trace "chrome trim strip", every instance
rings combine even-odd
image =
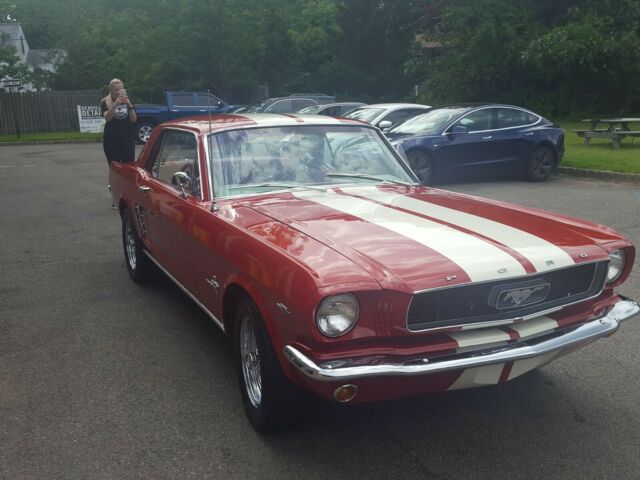
[[[295,348],[289,345],[284,347],[284,354],[288,361],[304,375],[316,381],[341,381],[362,379],[383,376],[412,376],[439,373],[508,362],[536,357],[552,352],[580,346],[612,334],[618,329],[621,323],[640,313],[640,305],[635,301],[622,297],[606,315],[591,321],[566,334],[539,343],[535,345],[516,347],[487,354],[458,359],[438,361],[417,365],[388,364],[332,368],[323,368]]]
[[[516,281],[520,279],[526,279],[536,275],[541,275],[556,272],[567,269],[575,268],[581,266],[590,264],[603,262],[604,263],[609,263],[609,258],[578,263],[567,266],[554,269],[546,270],[542,272],[538,271],[524,275],[509,277],[505,277],[504,281],[508,280],[512,280]],[[412,295],[423,294],[421,293],[431,292],[465,286],[476,285],[498,281],[502,281],[502,279],[498,280],[494,279],[492,280],[487,280],[475,282],[471,281],[452,285],[445,285],[438,287],[415,291],[411,292]]]
[[[172,275],[152,256],[148,250],[144,249],[143,251],[150,260],[178,286],[181,290],[203,310],[214,322],[223,332],[227,333],[225,329],[224,324],[213,315],[193,294],[176,279]]]
[[[208,200],[214,202],[216,201],[215,196],[215,190],[213,184],[213,180],[212,167],[210,153],[210,146],[213,136],[210,131],[209,134],[203,136],[205,143],[205,156],[207,172],[208,180],[209,192],[209,196]]]
[[[467,113],[460,117],[459,117],[447,126],[440,135],[445,136],[449,134],[448,130],[453,126],[459,121],[464,118],[470,114],[481,110],[493,108],[498,108],[511,109],[520,111],[531,114],[539,119],[535,122],[530,124],[514,126],[515,127],[506,127],[498,129],[481,130],[475,131],[470,131],[466,133],[478,133],[498,131],[513,129],[518,128],[525,128],[532,127],[542,122],[542,117],[528,110],[522,108],[503,105],[505,106],[498,105],[496,104],[473,109]]]
[[[256,193],[252,193],[233,195],[228,195],[216,197],[211,171],[213,167],[210,149],[213,137],[219,133],[225,133],[233,131],[253,129],[268,128],[319,126],[326,126],[327,124],[319,123],[306,122],[302,124],[290,125],[245,125],[233,127],[227,127],[214,131],[209,131],[206,135],[206,159],[210,190],[210,201],[214,201],[232,199],[240,199],[259,195]],[[387,146],[396,160],[401,161],[406,173],[416,182],[407,186],[418,187],[421,185],[416,176],[407,163],[399,153],[389,142],[385,135],[375,126],[368,124],[356,124],[339,122],[334,124],[328,124],[333,127],[337,126],[365,128],[372,130],[377,134],[379,139]],[[321,185],[323,190],[334,188],[342,188],[346,186],[353,185],[362,186],[362,184],[356,184],[338,183],[329,185],[325,184]],[[281,189],[260,193],[260,195],[273,194],[291,191],[291,189]],[[313,188],[314,186],[303,185],[295,188]]]
[[[200,159],[198,146],[199,146],[197,133],[189,129],[176,126],[170,126],[163,129],[162,134],[163,135],[162,142],[165,140],[164,136],[165,132],[177,131],[194,135],[196,139],[196,156],[195,162],[197,162],[200,168]],[[189,195],[196,199],[200,201],[204,201],[204,196],[202,180],[202,173],[201,171],[199,177],[200,189],[200,193],[199,197],[194,195],[190,193]],[[146,168],[142,168],[151,175],[149,176],[157,181],[166,185],[170,185],[155,177],[154,177],[151,170]],[[162,145],[157,153],[158,155],[162,149]],[[154,160],[155,163],[155,157]]]
[[[516,324],[543,316],[559,311],[572,304],[568,304],[555,307],[545,310],[529,314],[529,315],[513,317],[505,319],[480,322],[463,323],[419,330],[406,330],[411,334],[428,332],[430,333],[442,331],[451,331],[452,329],[461,328],[465,331],[493,327]],[[587,298],[573,303],[577,303],[588,300]]]

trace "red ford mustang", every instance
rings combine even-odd
[[[307,392],[336,402],[366,402],[505,382],[617,330],[621,322],[638,313],[640,305],[615,293],[614,288],[629,276],[636,249],[621,234],[600,225],[542,211],[424,187],[376,128],[357,122],[326,117],[258,114],[186,119],[159,126],[134,164],[111,163],[110,178],[114,200],[120,207],[125,261],[132,280],[141,282],[158,267],[192,298],[235,343],[242,397],[250,422],[259,431],[275,430],[289,420]]]

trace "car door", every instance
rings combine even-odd
[[[494,142],[495,138],[493,130],[494,116],[494,108],[481,108],[468,113],[448,127],[440,141],[433,146],[435,155],[438,159],[438,168],[450,169],[454,170],[474,167],[485,164],[493,158]]]
[[[530,153],[536,144],[542,139],[540,130],[534,127],[540,122],[541,118],[533,113],[516,108],[502,107],[496,109],[496,138],[498,143],[502,161],[510,164],[514,167],[518,167],[522,166],[524,162],[528,160]]]
[[[193,256],[193,241],[190,233],[195,215],[202,200],[199,162],[196,135],[192,132],[180,130],[166,129],[161,133],[160,147],[152,153],[147,166],[146,191],[142,201],[145,223],[145,238],[150,245],[155,258],[170,274],[191,291],[195,288],[194,279],[190,273],[194,268],[195,260]],[[193,180],[185,189],[178,185],[174,176],[178,172],[183,172]]]
[[[201,113],[206,114],[210,111],[212,114],[216,114],[221,113],[225,110],[225,103],[219,98],[209,93],[199,93],[201,94],[196,94],[196,98],[198,107],[198,111]]]

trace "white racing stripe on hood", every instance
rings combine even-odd
[[[340,124],[340,121],[333,117],[319,115],[309,116],[311,115],[301,116],[295,113],[280,114],[270,113],[247,114],[239,113],[238,115],[245,117],[256,122],[257,126],[263,127],[272,126],[309,125],[331,125]]]
[[[317,203],[364,220],[399,234],[434,250],[452,261],[465,271],[472,281],[484,281],[526,275],[525,269],[515,258],[489,242],[447,226],[426,219],[366,200],[347,196],[331,191],[321,192],[296,191],[291,193],[297,198]]]
[[[538,272],[574,265],[574,261],[568,253],[550,242],[529,233],[501,223],[475,215],[459,211],[403,195],[384,192],[374,187],[356,187],[345,189],[345,192],[364,197],[434,218],[466,229],[475,232],[502,244],[517,252],[531,262]]]

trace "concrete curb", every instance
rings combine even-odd
[[[25,146],[34,145],[44,145],[67,144],[72,144],[95,143],[101,143],[102,139],[87,139],[83,140],[60,140],[38,141],[10,142],[0,142],[0,146],[18,146],[27,145]]]
[[[640,184],[640,174],[605,171],[585,169],[570,167],[565,167],[559,166],[556,170],[555,174],[593,179],[602,180]]]

